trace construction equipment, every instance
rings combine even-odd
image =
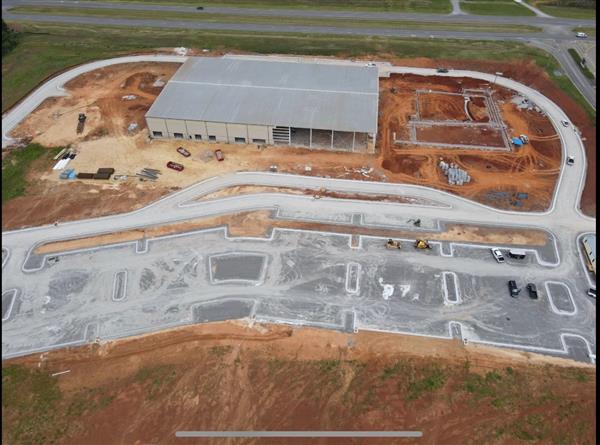
[[[401,249],[401,243],[398,241],[392,239],[388,239],[386,246],[387,249]]]
[[[415,242],[414,247],[418,249],[431,249],[431,247],[427,240],[421,239],[417,239]]]
[[[77,134],[78,134],[82,133],[84,128],[86,117],[87,116],[83,113],[79,113],[77,129]]]

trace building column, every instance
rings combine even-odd
[[[309,131],[309,148],[312,148],[312,128],[310,128]]]
[[[352,152],[354,152],[355,144],[355,134],[357,133],[353,132],[352,150]]]
[[[333,142],[334,136],[334,132],[335,131],[331,130],[331,143],[330,148],[333,149]]]

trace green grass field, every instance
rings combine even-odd
[[[589,111],[593,111],[568,78],[555,76],[554,72],[560,68],[554,57],[541,50],[517,42],[497,41],[474,41],[427,39],[405,39],[397,38],[310,34],[289,34],[223,31],[194,31],[182,29],[139,28],[31,23],[17,23],[21,31],[19,46],[2,60],[2,106],[3,112],[34,88],[45,78],[70,66],[98,59],[158,48],[177,47],[209,48],[213,50],[236,50],[260,53],[299,54],[314,55],[335,55],[347,57],[382,54],[386,53],[408,58],[421,57],[463,60],[535,60],[564,90]]]
[[[335,10],[380,11],[390,11],[424,13],[450,13],[452,9],[450,0],[209,0],[205,1],[199,0],[106,0],[118,3],[130,2],[154,4],[182,5],[222,7],[264,8],[269,9],[275,8],[284,9],[312,9]],[[95,0],[84,0],[92,2]]]
[[[468,13],[478,15],[518,16],[533,16],[536,14],[527,8],[512,1],[464,1],[460,1],[461,10]]]
[[[557,17],[594,20],[596,16],[595,2],[589,2],[589,5],[594,7],[590,7],[572,6],[575,2],[567,0],[527,0],[528,3],[533,5],[545,13]]]
[[[24,195],[28,184],[26,178],[26,174],[31,168],[35,161],[39,159],[46,158],[50,161],[53,156],[57,154],[61,148],[49,149],[38,144],[30,144],[22,149],[17,149],[6,155],[2,161],[2,204],[13,198]]]
[[[73,16],[114,17],[136,19],[184,20],[211,23],[275,24],[284,25],[327,26],[365,28],[386,28],[424,30],[452,30],[468,32],[542,32],[541,28],[532,26],[498,25],[455,23],[439,23],[415,21],[361,20],[318,18],[294,17],[267,17],[203,13],[195,14],[180,12],[149,11],[96,9],[61,7],[50,7],[24,6],[11,9],[11,12],[29,14]]]
[[[594,27],[588,27],[583,26],[579,27],[573,28],[573,33],[582,32],[583,32],[589,35],[590,36],[596,36],[596,28]]]
[[[591,72],[587,66],[582,66],[581,63],[582,58],[576,50],[572,48],[569,48],[568,51],[571,56],[583,73],[586,77],[587,78],[592,80],[596,78],[595,77],[593,73]]]

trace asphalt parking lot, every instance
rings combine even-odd
[[[271,240],[245,239],[227,239],[223,229],[213,229],[188,234],[149,240],[146,249],[138,250],[136,242],[58,255],[58,261],[31,260],[39,270],[5,277],[2,304],[3,320],[3,358],[92,340],[117,338],[191,323],[250,317],[258,321],[273,321],[326,327],[350,332],[354,329],[372,329],[442,337],[461,336],[472,342],[501,344],[560,356],[566,345],[574,359],[589,360],[584,337],[595,355],[595,301],[585,296],[585,275],[557,279],[557,269],[540,263],[533,254],[522,260],[511,260],[498,265],[487,249],[477,246],[449,246],[452,256],[442,256],[439,243],[430,250],[418,251],[407,242],[401,250],[385,250],[385,239],[363,237],[358,248],[350,247],[350,236],[276,229]],[[516,299],[509,296],[507,284],[508,279],[515,279],[523,289],[529,281],[537,284],[539,300],[530,299],[525,288]],[[537,252],[542,261],[553,262],[551,249]]]

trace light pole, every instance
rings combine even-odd
[[[501,72],[495,72],[495,75],[493,83],[495,86],[496,81],[498,76],[502,76],[504,74]]]

